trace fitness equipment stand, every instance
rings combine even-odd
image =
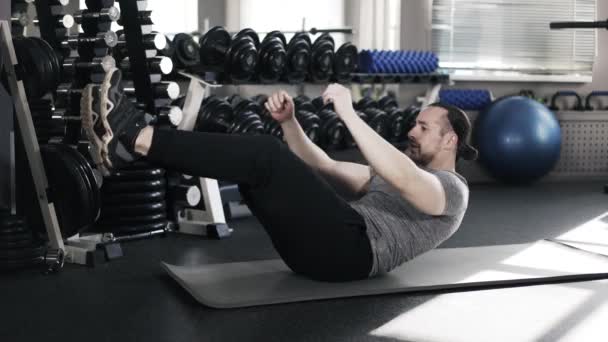
[[[204,178],[200,178],[201,192],[205,209],[187,208],[179,211],[177,217],[180,232],[188,234],[201,235],[216,238],[224,238],[232,235],[233,229],[228,227],[226,223],[218,181],[214,179]],[[210,88],[221,87],[221,85],[212,85],[193,75],[182,72],[178,73],[190,80],[183,108],[183,119],[177,129],[183,130],[192,131],[194,127],[203,99],[208,96]]]

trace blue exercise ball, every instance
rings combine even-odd
[[[554,114],[543,104],[529,98],[521,96],[511,96],[497,100],[482,111],[475,122],[473,137],[479,151],[479,160],[492,176],[499,180],[509,183],[531,183],[542,177],[552,170],[559,159],[561,148],[561,131],[559,123]]]

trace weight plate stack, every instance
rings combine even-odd
[[[16,72],[23,79],[24,85],[28,100],[33,100],[38,99],[57,88],[61,75],[61,69],[59,59],[57,55],[50,45],[45,41],[39,38],[33,37],[14,37],[13,42],[18,63],[16,66]]]
[[[100,217],[91,230],[92,232],[111,233],[117,236],[125,236],[166,229],[169,223],[167,215],[167,188],[166,173],[164,169],[155,168],[148,164],[140,161],[132,164],[122,169],[114,171],[104,179],[104,183],[101,189],[102,208]]]
[[[248,29],[243,29],[234,36],[227,54],[225,69],[230,81],[234,83],[243,83],[249,81],[255,73],[257,66],[259,39],[255,31]]]
[[[230,99],[234,112],[234,119],[231,133],[242,134],[264,134],[264,125],[260,117],[261,107],[255,102],[251,100],[243,98],[237,95],[233,95]]]
[[[173,50],[173,54],[172,59],[173,63],[177,69],[186,69],[200,64],[200,48],[198,43],[194,39],[191,35],[184,33],[179,33],[174,36],[172,43]]]
[[[259,48],[258,65],[258,72],[257,72],[259,79],[262,83],[273,83],[279,80],[284,70],[287,58],[286,54],[285,45],[286,40],[283,34],[278,31],[272,31],[265,36]]]
[[[65,239],[90,227],[98,217],[101,203],[98,182],[89,163],[84,156],[70,146],[63,144],[40,145],[40,149],[45,170],[49,183],[49,199],[53,201],[62,235]],[[28,224],[36,232],[46,236],[45,227],[33,183],[24,181],[20,192],[25,198],[23,213],[27,218]]]
[[[283,76],[283,79],[289,83],[301,83],[307,78],[311,57],[311,40],[309,34],[304,32],[299,32],[294,35],[287,45],[286,54],[286,63]]]
[[[231,45],[232,39],[230,35],[226,30],[226,29],[220,26],[217,26],[212,28],[200,38],[199,42],[200,48],[200,59],[203,70],[208,71],[223,72],[226,61],[228,51]]]
[[[335,47],[333,38],[327,33],[324,33],[316,39],[311,49],[312,49],[309,75],[312,82],[324,82],[330,79],[333,75],[334,55],[334,49]]]
[[[12,215],[6,210],[0,210],[0,272],[14,271],[43,265],[46,249],[43,241],[35,238],[23,217]]]
[[[358,67],[358,51],[356,47],[348,41],[342,45],[336,52],[334,58],[333,73],[334,71],[334,78],[337,82],[341,83],[345,83],[350,82],[352,78],[352,74],[355,73]]]
[[[263,94],[259,94],[251,99],[260,107],[261,111],[259,114],[261,119],[264,126],[264,133],[275,137],[282,141],[284,135],[281,127],[279,123],[274,119],[272,117],[269,111],[265,107],[264,105],[268,97]]]

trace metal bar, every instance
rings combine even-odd
[[[550,22],[550,29],[557,29],[580,28],[603,28],[608,29],[608,20],[604,21],[586,22]]]

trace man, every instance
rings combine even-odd
[[[151,163],[190,175],[236,182],[245,201],[269,235],[279,255],[294,272],[322,281],[346,281],[362,279],[386,272],[408,260],[435,247],[454,233],[460,224],[468,205],[468,189],[465,179],[454,172],[457,158],[475,159],[476,151],[467,143],[470,133],[470,124],[465,114],[457,108],[435,104],[423,110],[408,135],[411,143],[405,154],[393,147],[362,121],[353,111],[350,91],[339,85],[330,85],[322,96],[325,102],[333,102],[334,108],[349,130],[369,165],[335,161],[308,139],[294,116],[294,105],[290,96],[283,91],[273,94],[265,104],[274,119],[281,124],[287,145],[270,136],[232,135],[157,129],[147,125],[143,113],[137,110],[123,94],[120,70],[110,70],[101,85],[88,85],[83,92],[82,109],[83,125],[93,145],[96,163],[104,170],[117,168],[143,156]],[[345,201],[324,179],[323,175],[338,179],[361,198],[352,202]]]

